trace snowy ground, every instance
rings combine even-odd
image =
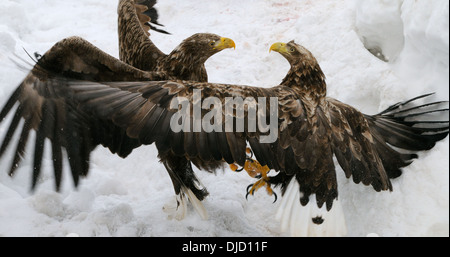
[[[227,50],[211,58],[207,63],[210,81],[270,87],[279,84],[290,66],[276,53],[269,54],[269,47],[273,42],[294,40],[313,51],[328,78],[328,95],[350,104],[369,114],[373,114],[396,102],[429,92],[438,92],[434,100],[448,100],[449,64],[449,5],[447,0],[399,0],[393,1],[371,0],[358,1],[348,0],[250,0],[246,1],[230,0],[214,1],[160,0],[157,6],[160,13],[160,20],[173,35],[152,34],[152,40],[167,54],[183,39],[196,32],[210,32],[231,38],[238,44],[235,51]],[[71,232],[84,236],[283,236],[274,217],[278,203],[271,205],[272,199],[261,191],[247,201],[245,197],[245,189],[252,181],[247,175],[234,173],[229,170],[218,171],[217,176],[198,171],[199,178],[211,193],[204,203],[209,213],[209,220],[202,220],[192,209],[184,221],[169,220],[161,207],[173,197],[173,188],[164,167],[158,163],[154,146],[138,148],[129,158],[123,160],[100,148],[93,153],[91,171],[78,190],[74,190],[66,164],[64,188],[61,193],[54,193],[51,161],[47,158],[38,190],[33,194],[29,193],[32,156],[28,155],[14,178],[7,177],[11,153],[0,160],[0,236],[65,236]],[[420,158],[404,170],[404,175],[393,181],[394,192],[377,193],[372,189],[345,179],[342,170],[338,169],[339,192],[348,224],[349,236],[365,236],[371,232],[383,236],[449,236],[449,139],[445,138],[431,151],[419,153]],[[27,73],[19,70],[9,59],[13,53],[28,59],[22,48],[43,53],[59,40],[72,35],[81,36],[112,55],[118,57],[116,1],[85,0],[73,1],[43,0],[2,0],[0,4],[0,106]],[[380,51],[389,62],[383,62],[366,50],[365,46]],[[7,120],[0,125],[0,136],[6,133]]]

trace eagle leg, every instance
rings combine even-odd
[[[236,164],[232,163],[233,164],[229,164],[230,169],[236,172],[240,172],[245,169],[244,168],[244,167],[239,168]],[[250,148],[246,148],[246,153],[251,155],[249,156],[247,156],[246,160],[251,162],[256,161],[252,159],[253,157],[253,153],[251,149]],[[249,174],[250,176],[255,177],[253,176]]]
[[[187,205],[186,201],[189,200],[196,211],[204,219],[208,218],[207,212],[201,201],[210,193],[203,187],[198,179],[195,175],[190,161],[183,156],[177,156],[171,153],[164,154],[160,154],[159,156],[170,176],[173,184],[176,195],[175,201],[164,206],[164,210],[169,213],[169,217],[175,217],[178,221],[185,217]]]

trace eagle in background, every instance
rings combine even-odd
[[[434,120],[436,114],[449,111],[439,106],[445,102],[434,102],[418,105],[414,102],[429,95],[424,95],[392,106],[377,115],[366,115],[352,107],[326,96],[325,77],[316,59],[307,49],[293,42],[272,44],[271,50],[279,53],[289,61],[291,68],[281,84],[271,88],[177,80],[162,80],[159,72],[146,72],[117,61],[110,67],[93,55],[77,54],[73,46],[58,48],[58,44],[43,56],[13,94],[0,113],[0,122],[15,106],[15,113],[1,148],[0,155],[5,151],[22,118],[24,121],[11,171],[15,169],[24,153],[30,130],[36,131],[33,173],[33,185],[35,185],[40,172],[45,139],[50,139],[56,180],[61,181],[62,161],[62,149],[66,150],[75,184],[89,169],[89,155],[97,145],[102,145],[123,158],[136,147],[155,143],[160,156],[169,155],[185,158],[202,170],[212,171],[226,163],[244,166],[247,159],[246,150],[248,144],[260,164],[278,172],[275,176],[262,178],[263,182],[275,186],[281,186],[283,197],[277,216],[281,221],[283,231],[289,229],[292,235],[342,235],[346,233],[345,220],[339,203],[334,160],[334,156],[348,178],[352,178],[354,182],[372,186],[376,191],[393,190],[390,179],[400,176],[401,168],[410,164],[418,151],[431,149],[435,143],[448,135],[448,120]],[[172,131],[169,123],[178,110],[170,108],[171,102],[179,96],[194,102],[194,90],[200,90],[202,100],[212,96],[224,102],[227,97],[254,98],[278,98],[278,106],[267,105],[267,114],[274,106],[278,111],[278,133],[275,143],[261,143],[260,139],[268,133],[263,131],[225,132],[225,130],[208,132]],[[224,125],[227,118],[224,110],[220,124]],[[243,116],[247,125],[249,116],[246,110]],[[234,112],[230,118],[237,120]]]
[[[167,73],[168,75],[177,79],[204,82],[208,81],[205,63],[211,56],[227,48],[235,48],[235,44],[233,40],[210,33],[201,33],[195,34],[185,40],[168,55],[164,54],[150,39],[149,28],[147,24],[152,20],[152,16],[147,16],[147,10],[152,7],[157,1],[148,1],[120,0],[118,8],[119,56],[120,60],[139,69],[147,71],[158,71]]]

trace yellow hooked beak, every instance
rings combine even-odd
[[[229,48],[236,48],[235,42],[231,39],[222,37],[220,40],[221,41],[216,42],[213,49],[218,50],[223,50]]]
[[[270,47],[270,51],[269,52],[273,51],[278,52],[282,54],[284,53],[285,54],[290,52],[288,51],[286,43],[276,42],[278,43],[275,43]]]

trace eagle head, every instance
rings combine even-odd
[[[270,52],[274,51],[279,53],[288,60],[291,66],[296,66],[299,64],[304,64],[301,66],[308,66],[306,65],[315,66],[317,63],[317,61],[311,52],[304,47],[296,43],[292,40],[291,42],[285,43],[278,42],[273,44],[270,48]]]
[[[310,95],[315,95],[316,100],[322,99],[326,94],[326,89],[325,76],[316,59],[311,52],[304,47],[292,41],[285,43],[281,43],[279,42],[274,44],[270,47],[270,51],[275,51],[279,53],[290,63],[291,67],[288,73],[281,83],[283,85],[293,88],[302,94],[306,92]]]
[[[219,36],[215,34],[207,33],[197,33],[184,40],[179,46],[179,50],[186,55],[185,58],[192,58],[193,60],[197,60],[201,62],[205,62],[208,58],[217,53],[225,49],[232,48],[236,48],[235,42],[231,39]]]

